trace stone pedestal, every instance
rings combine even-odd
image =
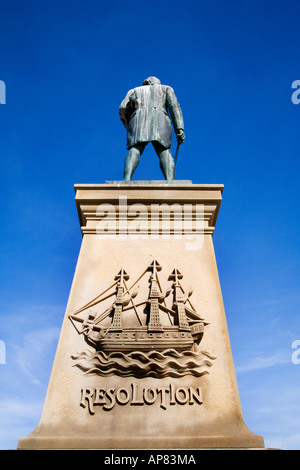
[[[243,421],[212,239],[222,196],[223,185],[198,185],[187,182],[168,184],[164,182],[113,183],[75,186],[76,200],[83,239],[40,423],[30,435],[20,438],[17,448],[24,449],[183,449],[218,448],[264,448],[263,438],[249,431]]]

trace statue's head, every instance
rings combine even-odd
[[[151,76],[152,77],[148,77],[145,81],[144,79],[143,85],[148,85],[161,84],[160,80],[158,78]]]

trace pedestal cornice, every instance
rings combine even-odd
[[[135,204],[143,205],[147,210],[149,221],[152,213],[158,210],[163,211],[166,204],[171,207],[173,212],[181,212],[184,208],[185,214],[189,214],[190,222],[195,222],[199,217],[204,220],[202,228],[205,234],[213,234],[222,198],[222,194],[224,186],[221,184],[193,184],[189,182],[183,182],[177,181],[176,184],[156,181],[154,182],[140,182],[136,181],[127,183],[121,182],[110,182],[103,184],[77,184],[74,186],[75,192],[75,197],[82,234],[95,233],[97,224],[103,216],[99,210],[99,206],[108,204],[114,207],[116,216],[118,222],[122,209],[120,207],[125,201],[128,206]],[[197,210],[201,205],[202,211],[201,215],[197,214]],[[181,229],[177,227],[174,233]]]

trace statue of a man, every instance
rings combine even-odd
[[[178,144],[183,143],[185,139],[183,118],[181,108],[173,90],[170,86],[162,85],[159,79],[155,77],[149,77],[144,81],[142,86],[129,90],[119,109],[120,118],[127,130],[127,148],[129,151],[125,160],[124,181],[130,181],[146,145],[151,141],[160,161],[160,167],[166,180],[175,180],[175,163],[170,150],[172,142],[172,125],[170,117],[171,116]]]

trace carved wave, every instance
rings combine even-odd
[[[212,353],[207,351],[195,352],[193,351],[179,352],[173,349],[169,349],[162,352],[153,351],[147,352],[135,351],[130,353],[114,352],[107,354],[102,351],[93,352],[89,351],[84,351],[80,354],[70,356],[76,361],[74,365],[79,368],[87,375],[93,374],[103,376],[116,375],[126,377],[130,376],[145,377],[153,377],[160,378],[169,376],[175,378],[191,375],[198,377],[208,373],[213,361],[217,357]]]

